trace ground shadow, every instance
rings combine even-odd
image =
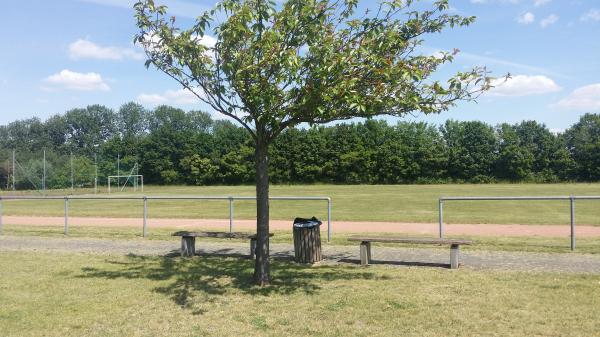
[[[290,257],[278,256],[272,258],[272,282],[270,286],[264,287],[255,286],[252,281],[254,262],[249,257],[224,251],[181,259],[176,251],[164,256],[142,256],[130,254],[124,259],[107,260],[108,266],[101,268],[83,268],[80,278],[129,279],[144,279],[157,281],[156,292],[167,296],[178,305],[194,310],[194,298],[200,298],[203,302],[214,300],[215,296],[222,296],[233,292],[253,295],[290,294],[300,292],[307,294],[313,294],[318,291],[323,282],[342,280],[386,278],[370,272],[350,267],[330,265],[311,266],[298,264],[291,261]],[[204,312],[195,310],[196,315]]]
[[[405,266],[428,267],[434,267],[448,269],[451,267],[450,264],[439,263],[425,262],[403,261],[395,261],[375,260],[371,260],[369,264],[372,265],[390,265]],[[337,261],[343,263],[356,264],[360,264],[360,260],[356,259],[342,258]]]

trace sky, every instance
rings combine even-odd
[[[440,77],[476,66],[486,66],[495,76],[512,75],[510,80],[473,102],[462,102],[440,115],[408,116],[402,120],[417,120],[440,124],[448,119],[465,120],[480,120],[493,125],[505,122],[516,123],[525,120],[535,120],[545,124],[553,131],[560,132],[574,123],[586,112],[600,113],[600,0],[450,0],[451,12],[478,17],[472,26],[448,30],[441,34],[427,36],[423,46],[423,53],[459,48],[460,52],[454,63],[440,68]],[[6,124],[17,119],[37,117],[43,120],[55,114],[92,104],[102,104],[115,109],[126,102],[135,101],[149,108],[164,103],[188,110],[208,108],[178,86],[176,82],[154,69],[144,68],[145,56],[141,48],[133,44],[133,37],[137,31],[132,8],[133,0],[15,0],[4,2],[0,30],[0,39],[3,43],[0,59],[0,124]],[[215,2],[202,0],[156,0],[169,6],[169,12],[184,25],[192,24],[194,17],[213,6]],[[376,2],[362,1],[360,8],[374,6]],[[424,0],[424,6],[432,0]],[[387,118],[393,122],[399,118]]]

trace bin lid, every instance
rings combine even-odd
[[[296,218],[294,221],[293,226],[299,228],[310,228],[314,227],[319,226],[323,223],[315,217],[313,217],[309,219],[303,218]]]

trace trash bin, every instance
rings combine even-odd
[[[320,229],[321,221],[314,217],[310,218],[312,219],[298,218],[294,219],[293,228],[294,247],[295,255],[295,261],[299,263],[314,263],[322,260],[321,249]]]

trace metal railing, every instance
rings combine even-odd
[[[505,201],[509,200],[516,201],[521,200],[525,201],[558,200],[568,200],[570,203],[570,242],[571,250],[574,250],[576,246],[575,215],[575,200],[600,200],[600,196],[574,196],[526,196],[508,197],[504,196],[480,197],[440,197],[438,206],[439,222],[439,237],[443,239],[445,230],[443,219],[443,206],[445,201]]]
[[[148,200],[229,200],[229,229],[232,233],[234,225],[234,200],[256,200],[256,197],[232,196],[177,196],[165,197],[153,196],[131,197],[99,197],[85,196],[81,197],[59,196],[0,196],[0,235],[2,235],[3,229],[3,219],[2,200],[64,200],[64,234],[68,236],[69,228],[69,201],[74,200],[139,200],[143,201],[143,225],[142,234],[145,238],[148,233]],[[327,239],[330,243],[332,233],[331,222],[332,202],[330,197],[305,197],[282,196],[278,197],[269,197],[270,200],[307,201],[327,201]]]

